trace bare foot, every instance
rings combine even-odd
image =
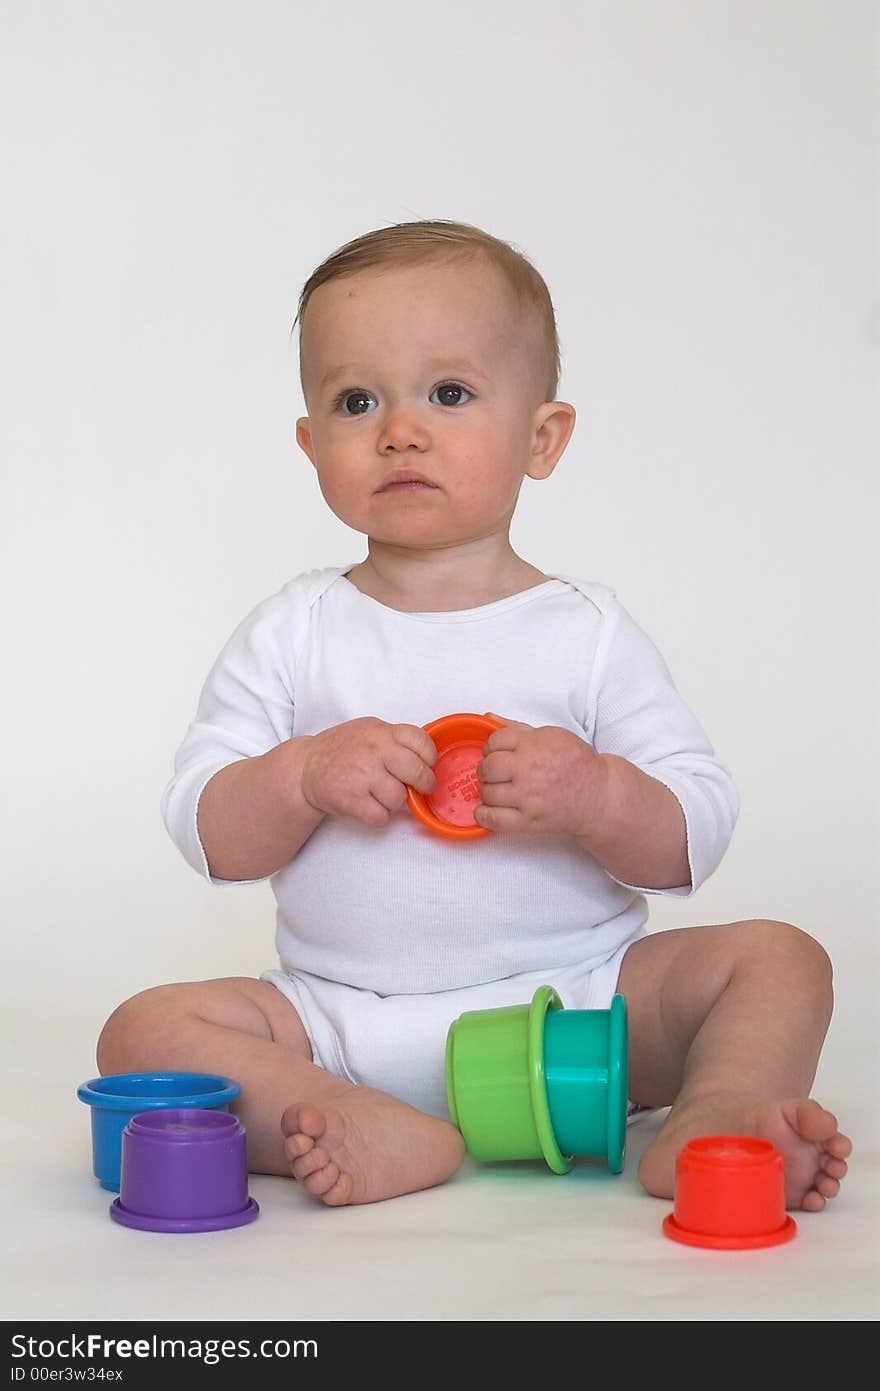
[[[702,1135],[719,1134],[753,1135],[771,1141],[783,1155],[786,1180],[786,1207],[816,1212],[823,1210],[827,1200],[836,1197],[847,1170],[846,1158],[851,1154],[852,1142],[838,1130],[836,1117],[810,1098],[760,1102],[715,1096],[675,1105],[654,1141],[644,1152],[639,1167],[639,1180],[650,1194],[668,1198],[674,1197],[675,1161],[678,1152],[688,1140]]]
[[[851,1141],[838,1130],[836,1117],[812,1099],[795,1099],[779,1102],[765,1102],[755,1107],[752,1134],[772,1142],[783,1154],[786,1177],[786,1203],[788,1207],[817,1212],[824,1208],[827,1200],[835,1197],[847,1172],[846,1159],[852,1151]]]
[[[354,1087],[328,1102],[291,1104],[283,1113],[281,1127],[286,1137],[284,1147],[295,1177],[308,1192],[332,1206],[377,1201],[433,1186],[445,1180],[459,1168],[466,1150],[460,1133],[448,1122],[423,1113],[384,1092],[364,1087]]]

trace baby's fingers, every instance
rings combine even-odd
[[[406,724],[393,725],[391,731],[394,742],[402,747],[411,751],[430,767],[435,763],[437,756],[437,750],[433,741],[426,731],[420,727]]]
[[[483,757],[476,770],[478,778],[485,783],[507,782],[513,779],[515,768],[514,756],[511,752],[501,751],[503,752],[490,752]]]
[[[386,811],[390,815],[400,810],[406,802],[406,788],[402,780],[386,769],[376,775],[370,784],[371,801]],[[376,824],[387,824],[387,819]]]
[[[522,814],[518,809],[512,807],[496,806],[490,806],[480,803],[474,809],[473,813],[475,822],[485,829],[496,831],[516,831],[528,829]]]
[[[384,760],[386,772],[402,784],[409,785],[423,794],[428,794],[434,790],[436,783],[434,774],[421,755],[400,744],[392,744]],[[401,796],[405,799],[405,787]]]

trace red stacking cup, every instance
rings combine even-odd
[[[432,738],[438,751],[433,771],[437,782],[431,794],[422,794],[410,786],[406,792],[410,811],[428,829],[447,838],[459,840],[485,836],[492,833],[474,821],[473,812],[480,799],[480,789],[476,769],[482,759],[483,746],[493,732],[503,727],[499,722],[487,716],[469,713],[458,713],[442,717],[423,727]]]
[[[667,1236],[685,1244],[717,1249],[753,1249],[780,1244],[791,1239],[796,1233],[796,1222],[785,1211],[784,1165],[782,1155],[770,1142],[755,1137],[722,1135],[694,1138],[677,1154],[674,1211],[665,1218],[662,1228]]]

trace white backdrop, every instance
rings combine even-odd
[[[742,813],[726,862],[692,902],[652,900],[655,928],[764,915],[795,921],[823,941],[836,963],[838,1000],[817,1091],[831,1105],[838,1085],[873,1078],[878,975],[876,582],[877,350],[874,6],[854,0],[583,1],[353,4],[86,1],[4,6],[2,279],[4,716],[2,933],[11,1065],[80,1081],[94,1074],[94,1037],[114,1004],[151,983],[259,971],[274,963],[272,898],[267,886],[218,892],[198,880],[166,838],[157,805],[204,678],[222,643],[251,606],[303,569],[361,559],[366,543],[329,514],[293,432],[302,404],[291,325],[304,279],[338,245],[377,226],[424,217],[471,221],[524,250],[545,277],[556,307],[564,358],[560,396],[578,408],[577,430],[552,480],[524,485],[513,543],[534,565],[608,583],[655,640],[742,792]]]

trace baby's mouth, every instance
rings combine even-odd
[[[437,485],[432,483],[421,475],[413,471],[399,470],[390,475],[377,491],[381,493],[407,491],[437,490]]]
[[[404,491],[427,490],[427,489],[436,490],[434,485],[429,484],[416,480],[411,481],[393,482],[382,487],[379,492],[395,492]]]

